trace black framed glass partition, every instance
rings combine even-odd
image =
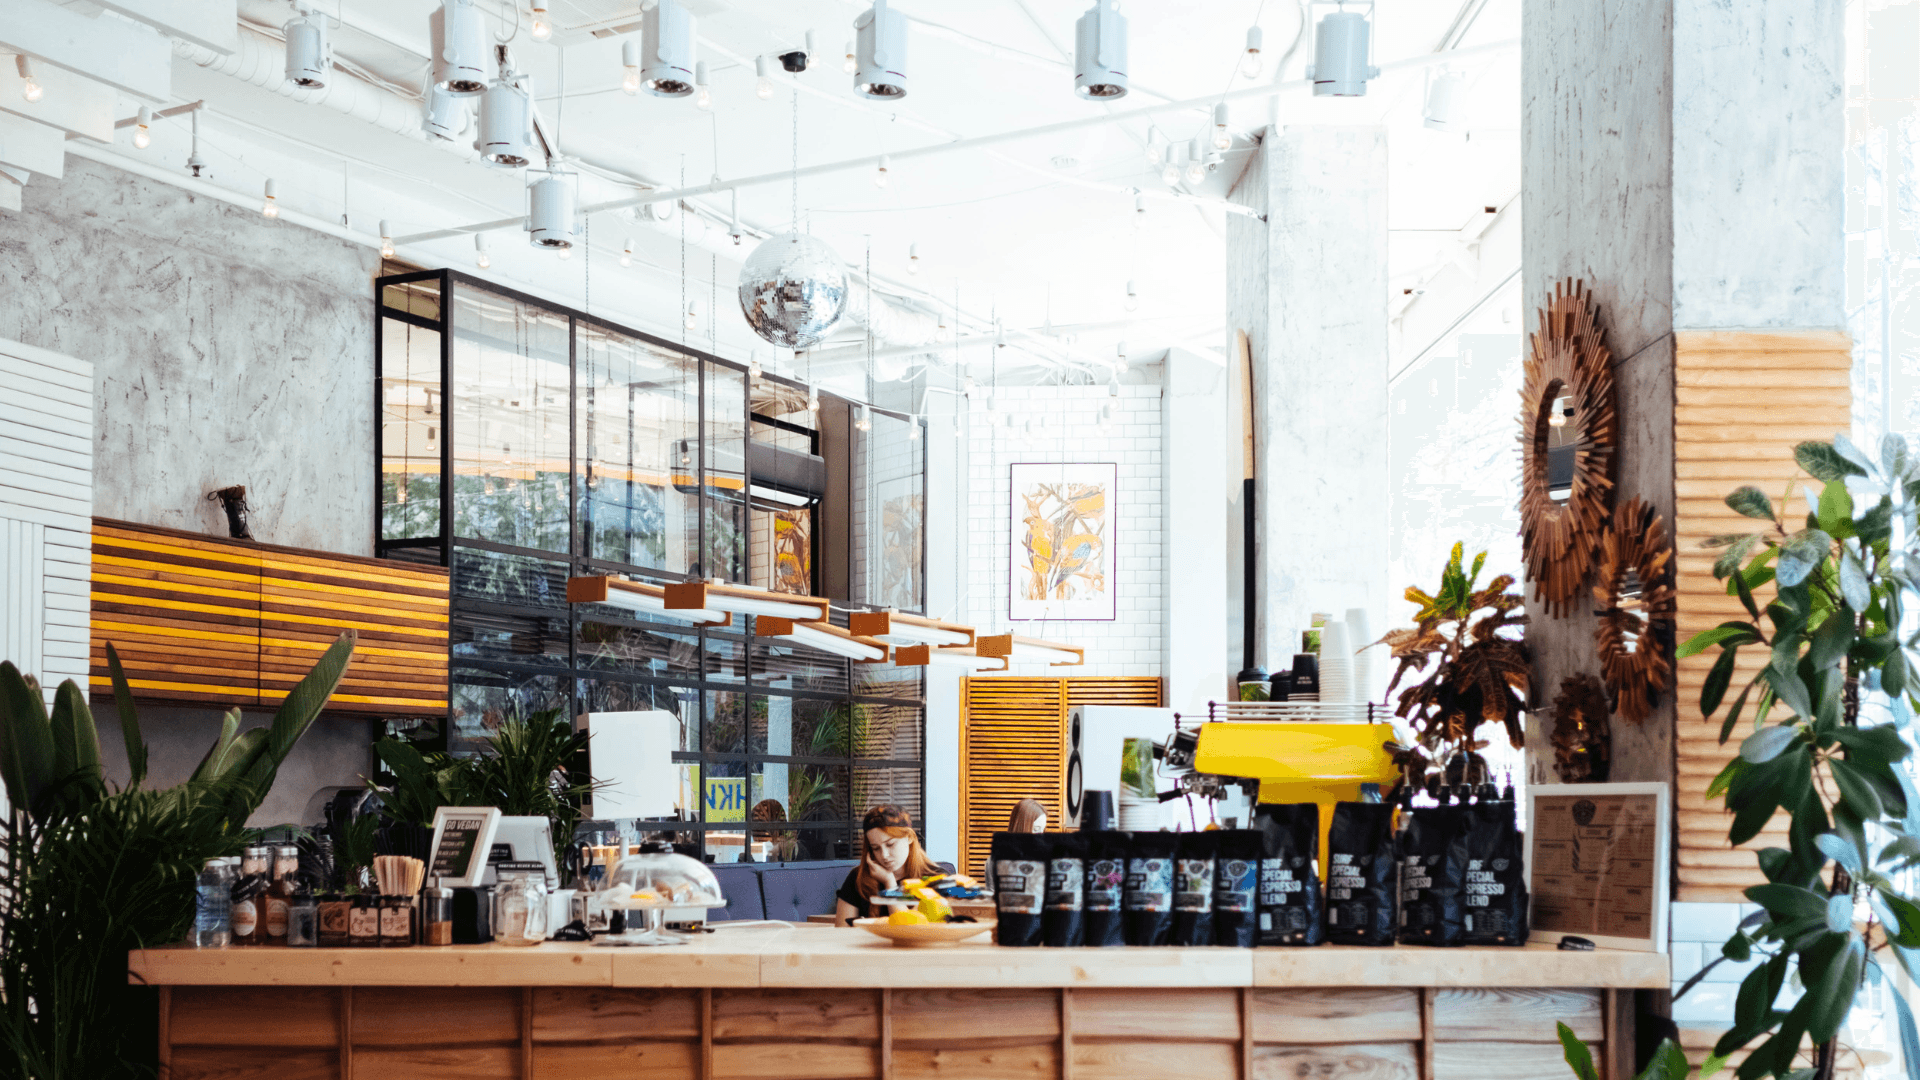
[[[859,816],[874,802],[898,802],[920,819],[924,810],[924,691],[919,669],[864,664],[754,634],[752,618],[708,630],[603,605],[568,605],[564,587],[569,576],[612,573],[661,582],[712,577],[822,596],[820,533],[832,527],[847,537],[847,603],[923,609],[924,458],[919,420],[877,410],[834,461],[821,458],[822,440],[804,388],[771,375],[749,382],[744,366],[448,270],[382,276],[376,283],[377,555],[445,564],[452,570],[449,748],[461,753],[515,714],[660,709],[678,717],[676,816],[639,823],[640,830],[674,832],[715,860],[851,858]],[[832,496],[820,478],[830,469],[847,479]],[[847,402],[823,396],[823,407],[848,415]]]

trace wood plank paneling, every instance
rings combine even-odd
[[[1254,1051],[1252,1080],[1298,1080],[1302,1077],[1323,1080],[1418,1080],[1418,1044],[1409,1042],[1318,1046],[1257,1046]]]
[[[488,1046],[355,1049],[352,1080],[520,1080],[520,1051],[517,1044],[512,1046]]]
[[[1072,1048],[1072,1073],[1074,1080],[1139,1080],[1144,1077],[1178,1077],[1182,1080],[1239,1080],[1239,1048],[1238,1042],[1178,1042],[1135,1040],[1108,1040],[1083,1037],[1078,1030],[1078,1003],[1076,999],[1076,1028]]]
[[[1253,1037],[1257,1043],[1313,1044],[1351,1042],[1390,1042],[1419,1040],[1422,1030],[1418,990],[1401,988],[1355,989],[1333,988],[1286,989],[1256,988],[1251,992]]]
[[[1051,1042],[1059,1037],[1058,994],[1055,990],[995,989],[962,989],[918,990],[891,990],[893,1015],[893,1038],[895,1047],[926,1045],[935,1050],[951,1042],[955,1032],[975,1033],[999,1041]],[[970,1037],[969,1044],[980,1045]]]
[[[870,1080],[879,1074],[878,1048],[874,1045],[795,1042],[715,1043],[713,1047],[713,1070],[710,1080]]]
[[[699,1080],[699,1042],[695,1041],[634,1041],[600,1044],[536,1044],[533,1053],[533,1080],[579,1080],[591,1077],[644,1077],[650,1080]]]
[[[1013,1046],[980,1046],[973,1040],[962,1040],[956,1044],[933,1048],[894,1048],[892,1075],[896,1080],[1036,1080],[1054,1080],[1061,1075],[1058,1046],[1052,1042]]]
[[[536,1043],[548,1042],[676,1039],[681,1038],[700,1038],[699,990],[600,989],[596,988],[535,988],[532,1036]]]
[[[391,716],[438,716],[448,709],[448,574],[441,568],[284,548],[94,518],[91,584],[93,692],[112,692],[104,645],[113,642],[137,698],[275,708],[339,634],[350,628],[359,635],[354,660],[327,710]]]
[[[1238,990],[1223,987],[1219,989],[1190,989],[1180,992],[1181,1008],[1169,1009],[1165,991],[1124,989],[1076,989],[1074,1000],[1074,1032],[1076,1039],[1090,1037],[1148,1038],[1174,1040],[1239,1040]]]
[[[820,1039],[852,1039],[877,1040],[879,1032],[879,991],[866,989],[760,990],[740,991],[716,990],[713,995],[712,1031],[714,1039],[788,1038],[798,1036]]]
[[[256,1046],[267,1045],[331,1049],[338,1046],[340,990],[327,987],[287,987],[264,995],[252,987],[172,987],[169,1011],[169,1038],[174,1046]]]
[[[1581,1039],[1598,1041],[1605,1035],[1599,991],[1516,988],[1434,989],[1434,1038],[1439,1041],[1503,1040],[1513,1042],[1558,1043],[1556,1022],[1565,1022]]]
[[[355,993],[352,1032],[356,1061],[370,1047],[460,1046],[486,1042],[511,1042],[518,1049],[521,1026],[521,991],[514,987],[357,987]]]
[[[1678,619],[1680,641],[1725,620],[1749,618],[1741,606],[1711,574],[1713,552],[1700,549],[1700,541],[1715,534],[1754,531],[1760,523],[1741,517],[1723,504],[1724,494],[1743,484],[1755,484],[1778,499],[1797,470],[1792,462],[1792,446],[1807,439],[1828,439],[1851,428],[1849,381],[1852,345],[1846,333],[1679,332],[1675,334],[1675,446]],[[1750,854],[1729,852],[1723,814],[1680,807],[1675,901],[1720,901],[1764,880]],[[1679,797],[1701,792],[1738,749],[1739,732],[1723,747],[1718,742],[1719,715],[1702,720],[1698,707],[1700,683],[1720,654],[1710,651],[1678,662],[1676,753]],[[1762,656],[1744,655],[1734,681],[1741,686],[1763,663]],[[1771,832],[1745,847],[1749,849],[1782,844]],[[1695,854],[1736,855],[1707,866]],[[1773,594],[1771,585],[1757,591],[1756,601],[1764,607]]]
[[[246,1048],[184,1046],[174,1049],[171,1064],[171,1080],[339,1080],[338,1057],[333,1050],[280,1050],[267,1043]]]
[[[1559,1043],[1479,1042],[1436,1042],[1434,1046],[1434,1080],[1539,1080],[1570,1075]],[[1602,1046],[1589,1042],[1589,1049],[1596,1061],[1604,1060]]]

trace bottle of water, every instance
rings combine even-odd
[[[197,880],[193,944],[198,948],[225,947],[230,943],[232,869],[227,859],[212,859],[207,861]]]

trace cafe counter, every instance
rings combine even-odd
[[[723,926],[682,947],[618,948],[571,944],[383,949],[142,949],[130,955],[130,979],[159,987],[162,1080],[258,1077],[286,1080],[550,1078],[613,1074],[693,1080],[810,1078],[1049,1077],[1100,1080],[1148,1076],[1232,1080],[1312,1076],[1372,1080],[1513,1080],[1566,1076],[1555,1021],[1568,1022],[1615,1078],[1632,1075],[1614,1056],[1631,1048],[1632,989],[1669,986],[1666,956],[1633,952],[1560,952],[1549,947],[1433,949],[1411,947],[1018,949],[979,944],[901,949],[854,928]]]

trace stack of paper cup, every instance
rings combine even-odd
[[[1352,684],[1354,691],[1351,700],[1363,703],[1371,701],[1375,692],[1375,657],[1381,654],[1381,650],[1368,648],[1374,640],[1367,611],[1363,608],[1351,608],[1346,611],[1346,624],[1352,656]]]
[[[1347,625],[1340,621],[1330,620],[1321,627],[1320,678],[1320,701],[1324,703],[1344,703],[1352,700],[1353,657]]]
[[[1154,831],[1160,829],[1161,805],[1157,798],[1154,760],[1152,754],[1153,740],[1128,736],[1123,744],[1121,785],[1118,794],[1117,827],[1122,831]]]

